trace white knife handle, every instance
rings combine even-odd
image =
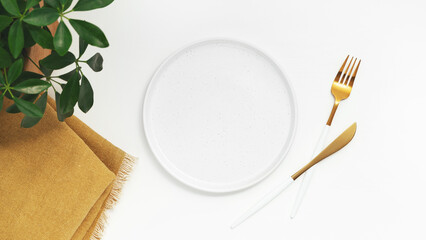
[[[309,184],[315,169],[315,165],[305,173],[302,177],[302,182],[300,186],[294,203],[293,206],[290,217],[293,218],[295,217],[302,202],[304,196],[309,186]],[[328,134],[330,125],[325,125],[325,126],[322,131],[321,135],[313,153],[313,154],[312,158],[319,154],[322,149],[324,148]]]
[[[247,219],[251,216],[257,212],[274,199],[292,183],[295,181],[290,177],[289,178],[259,200],[255,205],[250,208],[242,215],[233,222],[230,227],[232,229],[236,227]]]

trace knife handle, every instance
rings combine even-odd
[[[278,195],[294,182],[293,178],[289,177],[288,179],[276,187],[270,192],[263,197],[254,205],[250,208],[242,215],[233,222],[230,227],[232,229],[236,227],[247,219],[253,215],[278,196]]]
[[[302,177],[302,182],[300,186],[294,203],[293,206],[290,217],[293,218],[295,217],[301,205],[301,204],[309,186],[309,184],[315,169],[315,166],[313,167],[307,171],[305,173]],[[330,126],[326,124],[322,131],[321,135],[313,153],[312,158],[319,154],[324,147],[325,146]]]

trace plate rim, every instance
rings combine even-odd
[[[211,193],[228,193],[240,191],[251,187],[259,183],[274,172],[282,163],[288,154],[293,144],[298,125],[298,107],[296,94],[287,74],[281,66],[268,54],[260,48],[252,44],[240,40],[228,38],[209,38],[192,42],[181,47],[174,51],[167,57],[166,57],[155,70],[147,85],[143,102],[143,126],[144,134],[150,149],[156,159],[167,173],[174,177],[178,181],[188,186],[201,191]],[[276,69],[281,73],[288,87],[290,95],[291,95],[293,112],[294,112],[293,119],[292,133],[289,139],[288,145],[279,158],[265,173],[256,179],[238,187],[214,188],[203,187],[180,177],[175,171],[181,171],[167,161],[165,161],[155,149],[157,149],[153,142],[155,138],[149,129],[147,115],[147,107],[151,94],[155,80],[169,62],[175,57],[186,50],[197,46],[210,43],[219,42],[226,42],[241,45],[250,49],[262,55],[273,64],[274,64]],[[172,170],[173,167],[176,170]],[[186,176],[189,178],[192,176]]]

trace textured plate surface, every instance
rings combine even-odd
[[[154,75],[147,90],[144,106],[144,126],[148,142],[154,154],[163,167],[172,175],[182,182],[197,189],[210,192],[227,192],[239,190],[250,186],[260,181],[273,171],[281,162],[289,149],[295,132],[296,122],[296,107],[294,95],[288,80],[278,66],[266,55],[252,46],[232,40],[208,40],[188,46],[165,60]]]

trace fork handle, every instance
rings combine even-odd
[[[340,102],[340,101],[336,99],[331,112],[329,116],[329,118],[326,125],[331,126],[331,124],[333,120],[334,116]]]
[[[303,177],[302,182],[299,188],[295,201],[293,205],[292,211],[290,216],[293,218],[295,217],[302,202],[304,196],[309,186],[309,184],[315,169],[315,166],[313,167],[307,171],[305,173],[302,177]],[[329,125],[325,125],[322,131],[321,135],[313,153],[313,154],[312,158],[316,156],[322,150],[325,145],[329,130],[330,126]]]

